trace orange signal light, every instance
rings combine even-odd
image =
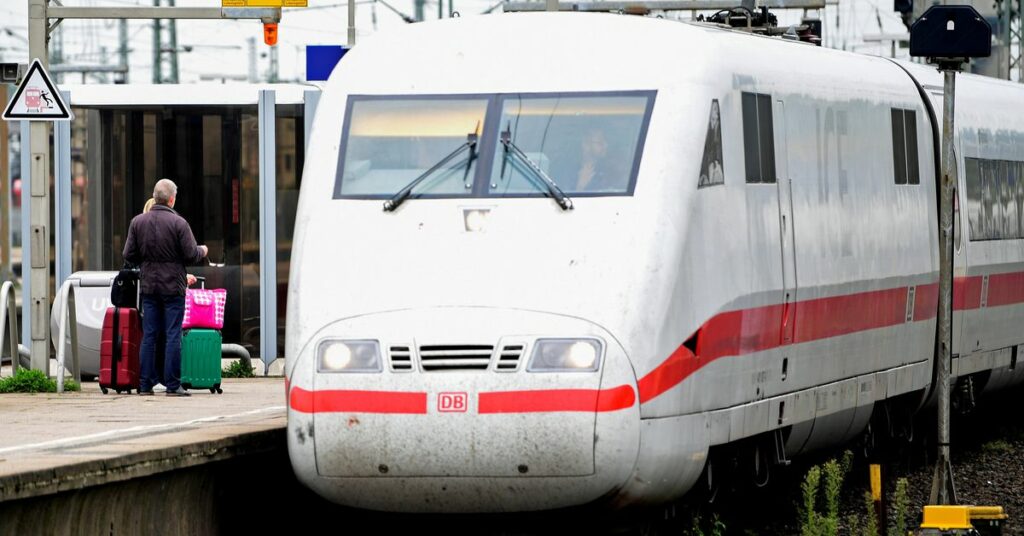
[[[264,41],[266,45],[271,46],[276,46],[278,39],[278,23],[264,23],[263,27],[264,31]]]

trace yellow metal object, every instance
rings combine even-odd
[[[872,499],[876,502],[881,500],[882,496],[881,467],[879,464],[871,464],[869,468],[870,472],[870,480]]]
[[[970,508],[970,520],[1004,520],[1008,518],[1008,514],[1005,514],[1002,507],[994,506],[975,506]]]
[[[920,528],[925,529],[951,530],[976,528],[972,525],[972,520],[1004,520],[1008,518],[1002,507],[992,506],[948,505],[950,506],[929,505],[924,507],[923,521]]]
[[[957,505],[949,506],[929,505],[924,507],[924,511],[923,520],[920,528],[925,529],[954,530],[952,529],[969,529],[973,528],[970,522],[970,507]]]
[[[308,7],[308,0],[222,0],[222,7]]]

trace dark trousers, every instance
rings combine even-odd
[[[178,389],[180,384],[182,324],[185,304],[184,296],[142,294],[143,315],[143,337],[140,353],[140,391],[151,391],[156,383],[163,383],[169,391]],[[164,364],[162,376],[157,369],[157,348],[160,343],[163,338]]]

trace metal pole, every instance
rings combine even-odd
[[[258,79],[257,64],[256,41],[255,37],[250,37],[247,39],[249,58],[249,68],[248,81],[251,83],[255,83]]]
[[[260,342],[261,358],[264,363],[264,375],[268,374],[270,365],[277,357],[277,301],[278,283],[277,279],[276,182],[276,95],[274,90],[260,90],[258,102],[259,140],[259,184],[260,188],[259,201],[260,283]]]
[[[425,0],[415,0],[415,11],[414,15],[417,22],[422,22],[424,19],[424,14]]]
[[[348,0],[348,38],[347,42],[349,47],[354,46],[356,39],[355,21],[356,13],[356,9],[355,0]]]
[[[55,212],[55,233],[54,248],[56,252],[55,263],[55,288],[59,289],[72,272],[72,228],[71,205],[72,196],[71,177],[71,151],[70,140],[71,126],[70,121],[62,121],[55,124],[54,143],[55,172],[54,176]],[[71,104],[70,92],[60,91],[65,103]]]
[[[31,227],[31,205],[30,201],[31,165],[31,121],[21,121],[20,129],[22,193],[21,198],[21,223],[20,221],[22,258],[21,264],[22,304],[21,340],[29,345],[32,338],[32,312],[31,301],[28,297],[31,285],[30,269],[32,256]]]
[[[179,77],[178,48],[176,30],[176,20],[172,18],[169,22],[169,37],[170,41],[169,48],[171,76],[171,83],[176,84],[180,82]],[[169,7],[175,7],[175,0],[169,0]]]
[[[155,85],[162,83],[162,53],[161,20],[158,18],[153,19],[153,54],[152,81]],[[154,7],[160,7],[160,0],[153,0]]]
[[[106,67],[109,63],[109,59],[108,48],[105,46],[100,46],[100,63]],[[105,84],[109,83],[109,76],[107,72],[98,72],[100,81]],[[84,72],[83,77],[84,79]]]
[[[277,83],[279,80],[279,67],[278,54],[279,48],[275,46],[270,48],[269,53],[269,63],[267,81],[271,83]]]
[[[128,67],[129,63],[128,54],[128,21],[122,18],[119,22],[119,48],[120,66],[125,69],[121,76],[121,82],[126,84],[129,82]]]
[[[63,46],[63,32],[61,27],[58,27],[52,30],[52,39],[48,38],[52,42],[52,46],[48,49],[48,55],[51,64],[59,65],[64,63]],[[59,85],[64,82],[63,75],[60,74],[52,77],[54,82]]]
[[[0,121],[0,161],[0,284],[12,278],[11,243],[10,245],[11,229],[11,220],[10,193],[11,179],[9,175],[9,164],[8,160],[9,146],[7,121]],[[0,102],[8,103],[7,85],[0,83]],[[0,329],[4,329],[1,324]]]
[[[49,374],[49,349],[50,259],[49,239],[50,235],[50,212],[49,179],[50,175],[49,122],[33,121],[30,126],[31,136],[31,179],[29,188],[23,187],[23,204],[25,190],[30,191],[31,223],[30,236],[25,238],[32,242],[30,265],[30,287],[29,298],[31,305],[31,368]],[[28,0],[29,58],[38,60],[44,67],[48,66],[47,42],[48,20],[47,14],[48,0]]]
[[[956,503],[956,496],[951,467],[949,443],[950,439],[950,390],[952,299],[953,267],[953,198],[956,185],[955,164],[953,160],[955,84],[955,71],[947,66],[942,67],[944,75],[942,178],[940,185],[940,277],[938,322],[939,326],[938,385],[938,451],[929,504],[943,505]]]
[[[52,19],[143,19],[147,20],[162,19],[253,19],[280,22],[281,8],[256,8],[244,7],[236,8],[180,7],[157,7],[82,7],[52,6],[47,9],[47,16]],[[764,0],[770,2],[783,0]]]

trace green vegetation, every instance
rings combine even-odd
[[[820,489],[821,473],[821,468],[818,466],[814,466],[809,469],[801,486],[802,494],[802,506],[800,509],[800,532],[801,536],[817,536],[822,533],[820,519],[821,515],[817,511],[816,504]]]
[[[1011,443],[1003,439],[998,439],[982,445],[982,451],[991,454],[1005,454],[1013,452],[1013,447]]]
[[[865,492],[863,497],[865,510],[866,510],[865,523],[861,536],[874,536],[878,534],[878,520],[875,512],[873,499],[870,492]]]
[[[227,368],[222,371],[222,376],[226,378],[251,378],[255,377],[254,370],[251,365],[241,360],[239,360],[231,363]]]
[[[898,478],[897,483],[894,501],[894,506],[896,517],[894,525],[888,534],[891,536],[902,536],[907,534],[907,517],[909,505],[908,489],[909,485],[907,478]]]
[[[843,482],[852,464],[852,455],[851,451],[846,451],[841,461],[833,459],[825,463],[824,467],[814,466],[808,472],[801,486],[802,494],[802,504],[800,508],[800,517],[801,523],[800,532],[801,536],[837,536],[839,532],[839,498]],[[818,503],[820,494],[824,494],[824,512],[818,513]]]
[[[699,512],[692,515],[692,524],[689,530],[684,531],[685,536],[723,536],[726,532],[726,527],[725,523],[721,521],[717,513],[713,514],[710,520],[706,523]]]
[[[830,460],[822,466],[814,466],[809,469],[801,486],[802,502],[799,507],[800,532],[801,536],[838,536],[843,533],[852,536],[874,536],[878,534],[879,523],[870,492],[864,492],[864,511],[848,513],[845,518],[845,531],[840,531],[839,499],[843,483],[852,465],[852,452],[846,451],[841,461]],[[896,488],[892,503],[892,507],[895,518],[893,525],[888,529],[887,536],[901,536],[907,533],[907,521],[909,505],[908,490],[908,482],[906,478],[899,478],[896,483]],[[819,512],[818,507],[823,494],[824,512]]]
[[[19,369],[14,376],[0,380],[0,393],[29,393],[56,392],[57,388],[56,381],[44,375],[41,371],[25,369]],[[77,382],[67,379],[64,383],[64,387],[65,391],[80,391],[81,387]]]

